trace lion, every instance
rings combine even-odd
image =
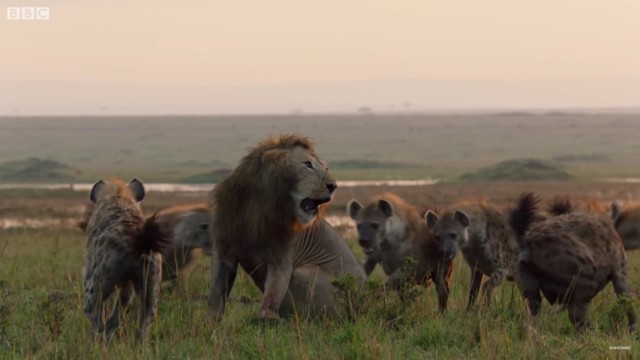
[[[442,257],[438,250],[436,241],[424,222],[417,208],[411,205],[393,193],[386,192],[371,197],[366,207],[353,198],[346,207],[350,217],[355,221],[358,235],[358,241],[367,256],[364,266],[366,273],[370,274],[377,262],[381,262],[384,272],[388,277],[386,284],[392,288],[399,289],[408,283],[413,284],[429,284],[430,280],[435,283],[438,296],[440,309],[445,310],[447,305],[449,290],[449,285],[453,267],[451,259]],[[415,260],[416,265],[415,270],[407,274],[406,270],[403,266],[407,258]]]
[[[331,200],[337,187],[325,164],[317,155],[310,140],[298,135],[282,135],[278,137],[270,137],[250,150],[233,172],[213,189],[210,195],[210,206],[213,211],[211,233],[215,243],[212,259],[212,282],[209,300],[209,310],[214,321],[221,320],[225,304],[234,283],[239,264],[263,293],[258,314],[262,318],[276,319],[302,309],[308,309],[318,314],[335,314],[334,293],[336,289],[331,283],[332,279],[342,275],[351,275],[363,285],[367,278],[359,263],[339,235],[322,217],[323,209]]]

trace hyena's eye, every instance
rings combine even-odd
[[[453,240],[457,239],[457,233],[449,233],[449,238]]]
[[[361,224],[357,224],[357,229],[360,230],[361,230],[363,225]]]
[[[371,223],[371,227],[375,230],[377,230],[379,228],[379,224],[377,223]]]

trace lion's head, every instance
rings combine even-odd
[[[213,232],[221,231],[213,237],[224,243],[226,231],[244,234],[246,241],[264,241],[269,238],[289,238],[293,232],[312,223],[319,215],[322,206],[330,201],[337,186],[335,180],[331,177],[325,164],[314,151],[313,146],[309,139],[296,135],[282,135],[278,137],[271,137],[250,150],[233,172],[214,189],[211,206],[215,208]]]
[[[337,186],[333,178],[329,175],[328,170],[324,162],[315,154],[311,148],[296,146],[286,153],[284,166],[290,168],[295,178],[295,186],[291,189],[290,194],[293,200],[293,205],[297,220],[302,224],[310,223],[318,215],[320,207],[331,200]]]

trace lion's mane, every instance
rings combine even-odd
[[[296,219],[293,201],[291,194],[299,180],[299,176],[294,169],[285,164],[292,149],[299,147],[306,149],[313,157],[317,157],[309,139],[298,135],[282,135],[278,137],[271,137],[252,148],[230,175],[216,186],[210,194],[210,205],[213,210],[212,234],[217,250],[224,254],[231,252],[239,255],[254,254],[269,254],[276,257],[283,253],[289,245],[295,234],[304,227]]]

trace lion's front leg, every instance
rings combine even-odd
[[[214,322],[221,321],[227,299],[234,284],[237,272],[238,261],[235,257],[229,256],[224,256],[216,249],[212,253],[211,282],[209,301],[209,311],[211,318]]]
[[[260,306],[260,318],[276,319],[279,318],[278,311],[288,289],[293,270],[293,260],[291,255],[289,254],[282,257],[279,261],[275,259],[267,264],[267,272],[264,289],[264,294]]]

